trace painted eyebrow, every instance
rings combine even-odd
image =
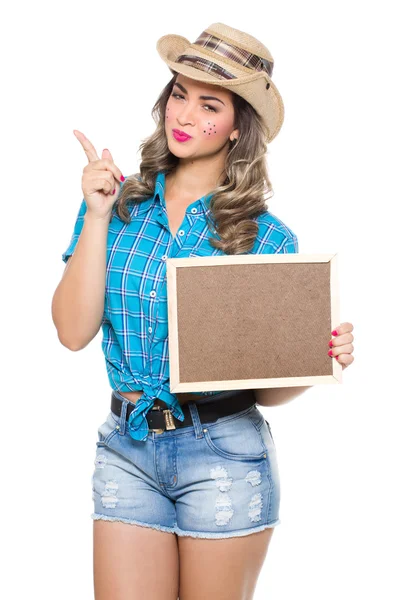
[[[198,97],[201,99],[206,100],[215,100],[221,103],[225,106],[224,102],[218,98],[211,96],[207,96],[203,95]],[[174,86],[176,86],[179,88],[186,94],[188,93],[186,89],[179,83],[174,83]]]

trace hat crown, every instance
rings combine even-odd
[[[229,26],[219,22],[208,26],[205,31],[230,43],[246,51],[259,56],[273,62],[273,58],[268,48],[257,39],[251,35],[238,29]]]

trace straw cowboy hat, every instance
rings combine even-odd
[[[161,37],[157,43],[157,51],[173,73],[177,72],[196,80],[224,87],[239,95],[249,102],[261,117],[265,130],[267,142],[271,142],[277,135],[282,125],[284,117],[284,108],[281,96],[271,79],[274,62],[269,50],[259,41],[251,35],[221,23],[213,23],[192,43],[182,36],[171,34]]]

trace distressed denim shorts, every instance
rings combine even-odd
[[[269,424],[255,404],[245,410],[221,417],[212,423],[201,422],[195,402],[188,402],[193,425],[159,433],[150,430],[146,442],[132,439],[126,426],[126,408],[123,404],[120,417],[111,412],[99,429],[92,484],[94,508],[91,518],[130,523],[184,536],[200,538],[228,538],[248,535],[279,524],[280,484],[275,446]],[[120,395],[125,405],[130,402]]]

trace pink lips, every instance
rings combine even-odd
[[[177,141],[182,142],[189,140],[192,136],[189,135],[184,133],[179,130],[175,129],[172,130],[174,138],[175,138]]]

